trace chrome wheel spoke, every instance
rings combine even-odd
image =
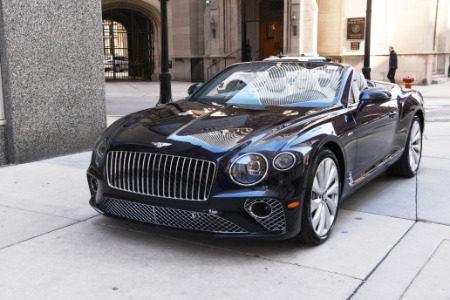
[[[417,163],[419,159],[419,154],[417,150],[416,152],[413,148],[411,152],[412,152],[413,161],[416,163]]]
[[[324,206],[323,205],[321,212],[319,225],[317,229],[319,235],[323,235],[327,233],[328,229],[329,215],[329,213],[326,207]]]
[[[314,180],[312,188],[312,192],[316,194],[317,195],[321,195],[322,191],[319,185],[317,175]]]
[[[339,185],[337,180],[335,178],[335,180],[332,185],[333,186],[330,186],[327,190],[327,195],[338,195],[339,191]]]
[[[326,226],[324,227],[328,230],[327,231],[331,228],[333,217],[334,219],[334,213],[333,215],[327,204],[325,211],[324,216],[325,214],[325,222]]]
[[[328,198],[326,202],[327,204],[327,206],[329,210],[332,217],[334,218],[335,214],[336,216],[337,208],[337,201],[335,201],[335,199]]]
[[[315,213],[312,214],[312,224],[313,228],[317,231],[318,225],[320,224],[322,211],[323,207],[322,203],[321,205],[320,203],[315,212]]]
[[[315,198],[317,199],[312,199],[311,202],[311,212],[312,214],[318,209],[321,204],[321,202],[322,202],[320,198]]]
[[[328,191],[329,189],[329,187],[333,186],[335,184],[337,175],[337,170],[335,165],[334,164],[329,166],[328,174],[328,178],[326,186],[327,188]]]
[[[323,191],[324,184],[326,181],[326,173],[324,164],[321,163],[318,168],[317,171],[316,175],[317,181],[317,185],[321,194]]]
[[[413,127],[414,131],[412,132],[411,139],[412,143],[416,143],[420,138],[420,132],[416,126]]]

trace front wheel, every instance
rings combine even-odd
[[[317,245],[322,243],[327,240],[335,224],[339,207],[340,195],[340,185],[339,164],[336,157],[333,152],[328,149],[322,149],[313,161],[311,175],[308,181],[303,199],[304,199],[302,215],[301,231],[297,237],[300,242],[312,245]]]
[[[411,125],[410,130],[404,152],[399,160],[389,168],[388,173],[394,175],[403,177],[410,178],[416,175],[418,170],[421,159],[422,147],[422,130],[419,118],[415,116]]]

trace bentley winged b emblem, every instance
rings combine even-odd
[[[152,142],[153,145],[158,148],[167,147],[172,145],[171,143],[157,142]]]

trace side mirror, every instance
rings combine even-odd
[[[196,83],[194,84],[189,87],[187,93],[188,91],[188,95],[190,95],[194,93],[199,87],[203,85],[203,83]]]
[[[392,94],[388,91],[380,89],[366,89],[361,91],[359,98],[360,102],[367,103],[365,104],[372,103],[388,101],[392,98]]]
[[[373,103],[377,103],[384,102],[391,100],[392,94],[388,91],[380,89],[366,89],[361,91],[359,98],[359,110],[362,111],[366,105]]]

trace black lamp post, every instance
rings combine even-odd
[[[168,46],[168,31],[167,8],[167,4],[168,0],[160,0],[161,16],[161,71],[159,75],[160,85],[160,96],[158,104],[164,104],[172,102],[171,83],[171,75],[169,71]]]
[[[362,70],[363,73],[366,79],[370,80],[371,78],[370,57],[371,35],[371,24],[372,4],[372,0],[367,0],[366,17],[365,35],[366,39],[365,41],[364,62],[364,66]]]

